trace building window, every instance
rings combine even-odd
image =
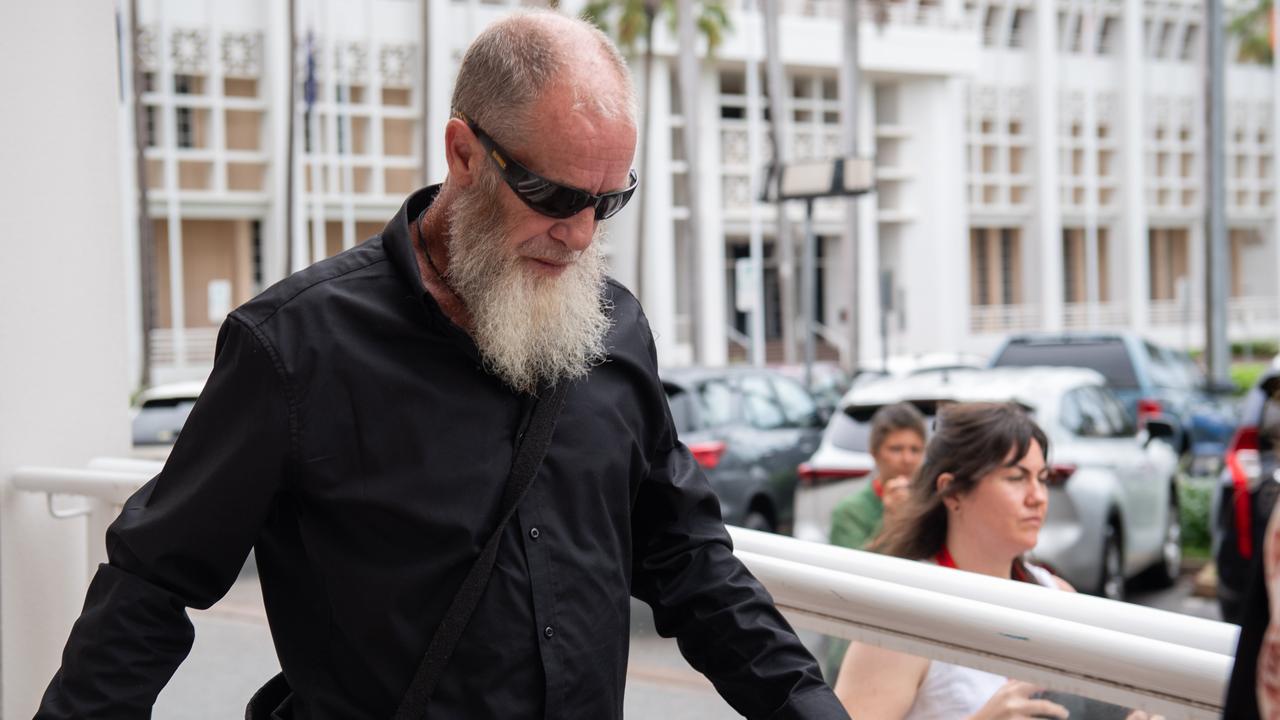
[[[181,148],[191,148],[195,146],[194,139],[193,112],[191,108],[179,106],[176,109],[176,145]],[[191,94],[193,85],[191,76],[179,74],[174,76],[174,95]]]
[[[251,237],[251,247],[252,281],[255,295],[264,289],[264,278],[262,244],[262,222],[256,219],[251,221],[250,231]]]
[[[149,105],[144,108],[145,132],[145,144],[148,148],[156,146],[156,107]]]
[[[1063,263],[1063,281],[1064,301],[1069,304],[1087,302],[1087,257],[1086,232],[1084,228],[1076,227],[1063,228],[1062,239]],[[1110,302],[1109,281],[1109,235],[1107,227],[1098,227],[1097,232],[1097,248],[1098,298],[1099,302]]]
[[[970,229],[970,267],[971,305],[1016,305],[1022,302],[1020,229],[1013,227],[993,228],[976,227]]]
[[[1148,242],[1149,256],[1150,298],[1154,301],[1169,301],[1177,299],[1177,290],[1179,283],[1188,277],[1188,230],[1184,228],[1150,228]]]

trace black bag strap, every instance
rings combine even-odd
[[[530,488],[550,443],[554,428],[566,397],[569,382],[561,380],[549,393],[536,399],[529,426],[520,441],[503,495],[503,511],[499,523],[471,568],[435,632],[411,683],[394,716],[394,720],[421,720],[425,715],[428,703],[442,674],[486,587],[494,567],[500,540],[510,520]]]

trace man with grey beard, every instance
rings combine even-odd
[[[443,139],[448,168],[446,182],[413,193],[377,237],[290,277],[233,312],[221,330],[214,370],[162,472],[130,499],[107,533],[109,562],[99,568],[37,718],[144,717],[193,642],[186,607],[207,608],[228,590],[251,547],[255,550],[268,618],[282,670],[250,703],[250,718],[620,718],[628,654],[630,595],[651,605],[659,633],[678,638],[682,652],[737,711],[750,718],[846,718],[817,667],[761,586],[733,555],[714,494],[673,427],[647,323],[634,296],[606,276],[599,234],[603,222],[623,208],[635,191],[636,113],[628,70],[614,45],[592,26],[545,11],[513,15],[483,31],[463,58]]]

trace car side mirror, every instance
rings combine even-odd
[[[1153,440],[1161,439],[1171,443],[1175,435],[1175,430],[1172,424],[1165,420],[1151,418],[1146,420],[1144,427],[1147,443]]]

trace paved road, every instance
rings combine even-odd
[[[262,682],[279,670],[269,635],[255,571],[250,565],[227,596],[211,610],[191,612],[197,636],[193,650],[157,702],[154,717],[169,720],[219,720],[242,716],[245,701]],[[647,606],[633,601],[632,643],[624,712],[628,718],[675,720],[719,720],[740,717],[717,695],[707,680],[692,670],[679,654],[674,642],[656,636]],[[1215,601],[1191,596],[1191,576],[1186,576],[1175,587],[1161,591],[1136,591],[1132,599],[1138,603],[1190,615],[1219,619]],[[802,632],[802,637],[813,650],[822,640],[820,636]]]

